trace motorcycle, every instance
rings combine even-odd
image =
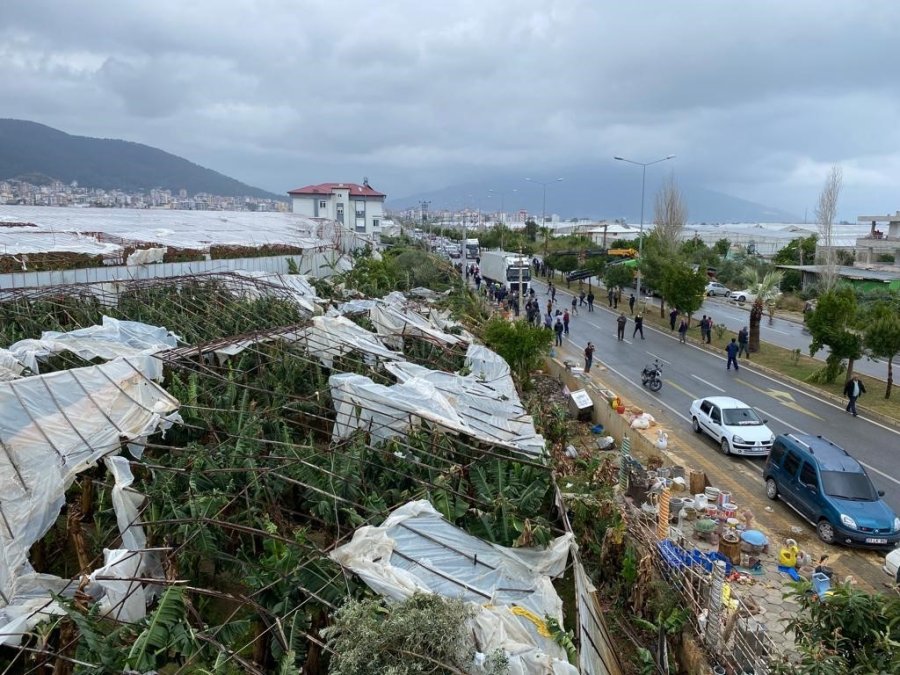
[[[661,374],[662,366],[657,360],[653,364],[645,366],[641,374],[642,385],[649,388],[651,391],[656,392],[660,391],[662,384]]]

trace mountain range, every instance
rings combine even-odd
[[[12,119],[0,119],[0,179],[39,180],[48,177],[67,183],[75,182],[84,187],[133,192],[157,188],[175,191],[186,189],[189,194],[205,193],[222,196],[248,196],[266,199],[286,199],[285,195],[278,195],[248,185],[217,172],[156,148],[134,142],[71,135],[44,125],[29,121]]]
[[[641,173],[639,167],[623,167],[620,163],[612,161],[606,164],[582,165],[559,169],[552,175],[534,174],[492,174],[472,181],[387,201],[387,207],[398,210],[419,207],[422,201],[429,201],[429,210],[435,212],[444,209],[459,211],[466,208],[498,213],[502,208],[509,215],[523,209],[539,217],[544,207],[547,217],[557,213],[561,218],[624,219],[630,223],[639,223],[641,215]],[[676,176],[688,213],[688,223],[781,222],[802,222],[802,218],[780,209],[705,188]],[[668,174],[661,171],[648,171],[644,199],[644,223],[652,223],[654,197]],[[546,182],[546,201],[544,205],[545,187],[541,184]]]

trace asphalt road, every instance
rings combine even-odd
[[[680,344],[675,334],[644,326],[645,340],[632,338],[633,323],[625,306],[628,319],[625,342],[616,340],[615,318],[619,315],[608,309],[605,296],[602,303],[595,302],[595,311],[589,314],[585,305],[571,321],[568,343],[573,353],[580,354],[589,339],[596,346],[595,359],[620,381],[609,383],[613,386],[625,386],[623,393],[653,414],[662,410],[683,420],[685,431],[690,431],[689,408],[692,400],[711,395],[728,395],[740,399],[758,410],[775,433],[800,432],[825,436],[844,448],[865,466],[876,488],[886,491],[885,501],[900,515],[900,429],[861,416],[853,419],[842,407],[784,382],[744,367],[738,372],[726,371],[726,358],[691,344]],[[761,477],[762,460],[722,456],[716,444],[707,436],[697,437],[697,444],[723,462],[733,462]],[[640,385],[641,368],[658,357],[663,365],[663,388],[655,395]],[[570,307],[571,294],[559,287],[557,297],[560,308]],[[543,307],[547,298],[544,285],[536,281],[535,288]],[[756,489],[763,490],[761,478]]]

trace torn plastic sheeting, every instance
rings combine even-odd
[[[374,365],[374,358],[389,360],[402,360],[404,356],[387,348],[374,334],[342,316],[332,317],[320,316],[313,318],[313,326],[304,330],[284,337],[285,341],[298,342],[304,346],[308,354],[319,359],[325,368],[332,369],[334,358],[355,350],[364,353],[367,357],[367,364]]]
[[[462,342],[461,338],[445,332],[433,325],[424,317],[413,310],[404,307],[398,304],[379,301],[370,309],[370,318],[378,334],[385,337],[388,344],[399,349],[402,345],[402,335],[414,335],[433,339],[445,345],[454,345]]]
[[[508,388],[500,378],[489,384],[472,375],[464,376],[430,369],[408,362],[385,363],[385,368],[395,376],[401,384],[416,380],[423,380],[432,384],[437,392],[452,404],[458,416],[479,439],[511,445],[520,451],[535,456],[541,456],[545,446],[544,438],[536,432],[532,418],[520,403],[511,380]]]
[[[510,656],[510,673],[578,673],[567,661],[565,651],[550,638],[542,634],[544,617],[548,615],[562,623],[562,602],[553,587],[551,577],[563,573],[573,539],[571,533],[555,539],[547,550],[515,549],[495,545],[473,536],[447,522],[429,502],[420,499],[395,509],[380,527],[366,526],[358,529],[349,543],[331,552],[332,559],[356,573],[375,591],[395,601],[405,600],[418,590],[470,602],[477,612],[471,624],[479,649],[486,654],[501,648]],[[519,615],[511,611],[513,607],[525,608]]]
[[[17,596],[17,576],[30,572],[27,555],[31,545],[42,537],[54,523],[64,502],[64,494],[79,472],[91,466],[104,455],[118,452],[122,442],[138,439],[170,426],[177,418],[178,401],[144,376],[127,359],[117,359],[106,364],[57,372],[0,384],[0,509],[3,517],[0,529],[0,590],[11,603]]]
[[[275,288],[281,289],[299,308],[310,314],[321,314],[321,309],[316,303],[321,300],[316,294],[315,290],[308,280],[307,275],[283,274],[258,271],[235,271],[232,275],[256,281],[262,281]],[[241,284],[236,280],[223,277],[223,282],[235,295],[251,300],[255,300],[264,297],[277,297],[278,293],[257,284],[250,286]]]
[[[90,581],[99,585],[103,590],[104,595],[99,602],[101,614],[119,621],[132,623],[141,620],[146,614],[146,599],[141,582],[132,580],[140,575],[144,556],[143,552],[124,549],[103,549],[104,565],[90,574]]]
[[[16,354],[6,349],[0,348],[0,381],[7,381],[19,378],[25,369],[24,365],[18,358]]]
[[[156,248],[140,249],[135,250],[126,258],[126,266],[135,266],[139,265],[159,263],[163,262],[167,249],[166,247],[154,247]]]
[[[136,357],[140,355],[148,355],[177,346],[177,337],[165,328],[131,321],[122,321],[103,315],[101,324],[68,332],[44,331],[39,339],[27,339],[16,342],[8,349],[33,373],[39,373],[38,360],[63,351],[70,351],[87,361],[97,358],[108,361],[120,357]],[[150,372],[142,369],[151,379],[159,380],[162,376],[162,365],[151,360],[144,363]],[[133,359],[134,364],[138,364],[138,359]]]

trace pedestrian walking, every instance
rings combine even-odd
[[[589,373],[592,365],[594,351],[595,349],[593,344],[589,341],[586,346],[584,350],[585,368],[585,373]]]
[[[593,291],[589,292],[587,296],[588,310],[589,312],[593,312],[593,305],[595,298]]]
[[[673,308],[669,314],[669,318],[670,326],[671,331],[674,331],[676,327],[676,323],[678,315],[678,311],[677,308]]]
[[[564,329],[564,333],[567,337],[569,335],[569,331],[570,315],[568,311],[565,311],[562,317]]]
[[[629,309],[631,314],[634,315],[635,297],[633,293],[631,293],[628,301]]]
[[[627,319],[622,311],[617,319],[617,337],[618,341],[624,341],[625,327],[626,327]]]
[[[607,294],[608,299],[609,307],[613,307],[614,292],[613,288],[609,288]]]
[[[544,318],[544,327],[549,330],[553,330],[553,322],[551,313],[548,311]]]
[[[584,290],[582,289],[579,294],[579,306],[582,306],[586,304],[586,294]]]
[[[687,317],[682,317],[678,330],[679,335],[679,339],[681,343],[686,343],[686,335],[688,328],[688,324]]]
[[[640,312],[634,317],[634,322],[633,339],[639,331],[642,341],[644,339],[643,326],[643,318]]]
[[[553,304],[551,299],[548,299],[547,304],[547,314],[550,315],[552,314],[552,304]]]
[[[621,294],[620,288],[616,287],[613,292],[613,309],[617,309],[620,300]]]
[[[727,362],[727,370],[730,370],[733,364],[736,372],[740,369],[737,360],[737,356],[739,348],[735,338],[732,338],[730,343],[726,346]]]
[[[856,402],[859,397],[866,392],[865,386],[855,374],[845,385],[843,392],[845,396],[847,396],[849,400],[846,410],[852,414],[855,418],[857,415]]]
[[[706,343],[709,344],[711,343],[711,335],[714,325],[714,321],[710,315],[707,319],[707,324]]]
[[[737,339],[739,349],[738,352],[739,357],[743,352],[748,360],[751,357],[748,346],[749,342],[749,331],[747,326],[745,326],[739,331]]]
[[[551,285],[553,284],[551,283],[550,291],[551,299],[554,303],[557,290],[555,286]]]
[[[553,328],[555,333],[556,346],[562,346],[562,340],[564,328],[561,318],[557,317],[556,321]]]
[[[578,308],[577,310],[578,304],[577,299],[573,296],[571,303],[572,311],[572,315],[577,315],[578,313]]]
[[[701,341],[706,341],[707,336],[707,332],[709,329],[709,322],[706,315],[703,315],[700,322]]]

